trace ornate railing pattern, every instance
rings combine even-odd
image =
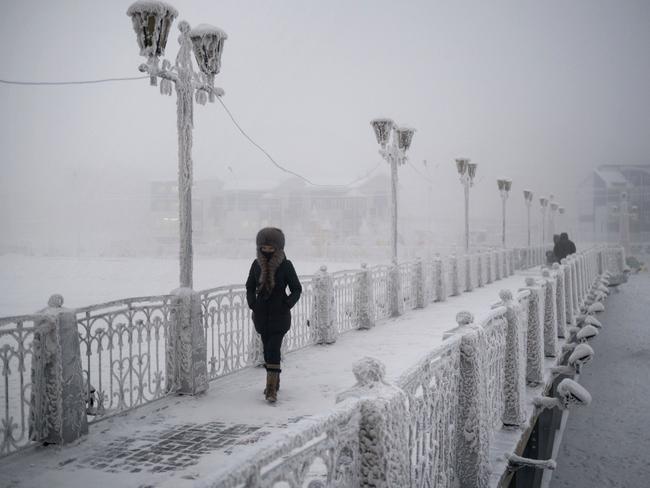
[[[389,277],[390,267],[386,265],[378,265],[371,268],[372,277],[373,295],[375,306],[375,315],[377,320],[388,318],[390,316],[389,301]]]
[[[355,328],[355,308],[354,304],[355,294],[355,284],[360,271],[340,271],[332,274],[334,296],[336,311],[336,323],[339,334]]]
[[[235,287],[220,287],[200,292],[203,324],[207,348],[209,378],[213,379],[238,370],[249,364],[249,354],[254,331],[251,319],[251,314],[246,301],[246,291],[243,286]]]
[[[294,351],[313,344],[313,334],[310,325],[313,312],[314,296],[312,276],[301,276],[300,279],[303,291],[300,299],[292,310],[292,326],[285,339],[287,351]]]
[[[456,438],[457,432],[458,388],[460,377],[459,361],[460,357],[458,340],[447,343],[434,351],[398,379],[397,384],[409,397],[409,417],[408,421],[411,486],[429,486],[450,487],[456,485]]]
[[[83,372],[86,383],[89,407],[88,412],[93,421],[126,411],[159,398],[167,394],[171,386],[167,382],[166,346],[172,309],[170,295],[127,299],[76,309],[76,316],[79,333]]]
[[[361,463],[359,436],[361,417],[360,403],[356,400],[348,400],[335,407],[329,414],[303,422],[280,440],[272,439],[261,445],[257,455],[250,459],[243,460],[227,473],[220,473],[202,480],[201,484],[206,487],[237,488],[245,486],[261,488],[296,487],[321,487],[346,488],[360,485]]]
[[[32,344],[34,339],[34,329],[46,323],[48,319],[41,315],[25,315],[21,316],[0,318],[0,358],[2,370],[2,397],[1,406],[2,410],[1,425],[3,435],[0,447],[0,456],[5,455],[30,445],[28,426],[28,418],[30,405]]]
[[[404,309],[408,310],[416,308],[416,289],[417,285],[415,281],[417,262],[415,261],[408,262],[399,264],[402,297],[404,304]]]
[[[501,307],[491,313],[482,323],[481,350],[482,374],[485,374],[485,391],[489,428],[495,428],[501,421],[504,408],[503,388],[505,367],[506,345],[506,330],[507,324],[504,317],[505,308]]]

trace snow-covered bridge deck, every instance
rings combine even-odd
[[[334,407],[336,394],[351,387],[355,382],[352,372],[352,364],[363,356],[372,356],[386,364],[388,380],[393,381],[443,341],[443,332],[456,327],[455,316],[459,310],[469,310],[480,320],[499,299],[498,291],[505,288],[515,291],[523,285],[526,272],[519,271],[515,275],[422,309],[410,311],[398,318],[380,322],[374,329],[343,334],[334,345],[308,347],[285,356],[278,404],[268,405],[263,398],[264,369],[249,368],[211,382],[207,394],[195,397],[168,397],[125,414],[90,425],[90,434],[70,446],[38,448],[9,457],[0,463],[0,487],[72,487],[89,485],[131,487],[154,486],[192,486],[193,481],[228,469],[232,460],[245,458],[264,445],[261,441],[276,432],[287,430],[302,419],[329,411]],[[521,432],[517,431],[497,438],[495,454],[514,448]],[[539,394],[539,389],[529,389],[529,395]]]

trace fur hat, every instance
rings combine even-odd
[[[258,249],[264,245],[268,245],[273,246],[277,250],[283,250],[285,245],[285,237],[281,229],[273,227],[266,227],[259,231],[256,237],[256,245]]]

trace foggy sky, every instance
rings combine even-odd
[[[189,1],[173,0],[182,20],[218,25],[228,33],[217,84],[226,90],[225,100],[244,128],[282,164],[316,181],[342,184],[367,171],[380,160],[368,120],[384,115],[417,129],[409,157],[421,171],[423,158],[431,163],[436,184],[435,201],[460,218],[461,191],[452,159],[463,155],[478,163],[478,183],[472,194],[474,219],[498,219],[499,200],[495,178],[512,177],[511,214],[520,221],[524,214],[522,190],[530,187],[537,195],[554,193],[570,214],[576,194],[593,166],[615,163],[649,163],[650,145],[650,4],[647,0],[497,1],[454,2],[408,1]],[[108,84],[61,87],[21,87],[0,85],[0,225],[6,237],[31,220],[55,229],[67,222],[92,220],[92,205],[108,206],[123,194],[147,196],[149,180],[176,179],[177,159],[175,96],[164,97],[142,80]],[[0,78],[19,80],[68,80],[139,75],[140,58],[130,20],[125,13],[131,1],[0,1]],[[280,180],[286,178],[237,132],[219,104],[195,107],[194,156],[195,179],[224,178]],[[402,193],[422,196],[427,187],[409,167],[400,169]],[[177,51],[177,21],[167,47],[166,57],[173,61]],[[119,227],[121,215],[110,224]]]

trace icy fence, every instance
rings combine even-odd
[[[352,368],[358,384],[339,395],[337,407],[330,414],[300,422],[287,431],[267,439],[254,456],[241,458],[229,469],[202,481],[199,486],[220,488],[249,487],[273,488],[369,486],[383,488],[398,486],[465,487],[488,487],[490,474],[488,454],[494,433],[505,427],[525,425],[525,386],[539,384],[542,358],[561,355],[556,346],[558,337],[564,337],[566,325],[575,321],[576,314],[584,312],[600,275],[606,271],[615,274],[621,270],[619,258],[623,249],[598,247],[572,256],[544,270],[541,276],[528,277],[517,292],[501,290],[498,302],[476,322],[470,312],[458,312],[458,326],[447,333],[444,342],[402,374],[394,384],[387,382],[384,365],[371,358],[363,358]],[[430,263],[422,262],[430,302],[444,295],[436,275],[445,276],[439,258]],[[407,289],[402,266],[399,280],[403,291]],[[567,306],[565,289],[577,300]],[[508,274],[507,261],[500,260],[503,272]],[[487,262],[482,274],[487,280]]]
[[[32,367],[32,344],[35,327],[53,320],[60,329],[61,320],[59,314],[65,311],[75,316],[80,344],[61,351],[64,358],[72,355],[78,363],[84,387],[84,416],[92,422],[127,411],[172,393],[194,393],[207,389],[207,381],[236,371],[261,361],[261,345],[252,325],[243,286],[226,286],[180,296],[170,295],[125,299],[78,309],[64,309],[62,296],[54,302],[51,316],[42,311],[35,315],[0,318],[0,354],[4,384],[0,388],[4,410],[2,421],[2,456],[31,444],[26,430],[30,422],[28,400],[38,392],[32,391],[33,375],[27,376]],[[286,353],[312,344],[335,341],[338,334],[358,328],[371,328],[378,321],[431,303],[493,281],[517,269],[543,263],[545,249],[538,247],[529,249],[489,250],[467,256],[437,257],[394,265],[375,266],[329,274],[324,266],[316,275],[301,277],[303,295],[292,311],[292,327],[283,344]],[[603,258],[603,263],[623,263],[614,250]]]

